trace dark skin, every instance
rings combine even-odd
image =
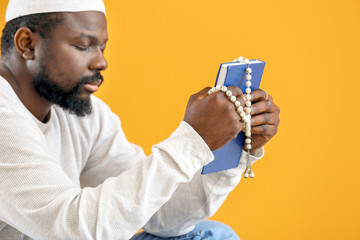
[[[46,66],[50,79],[65,90],[69,90],[75,86],[82,77],[91,76],[98,72],[104,71],[108,66],[103,54],[108,37],[106,19],[103,13],[90,11],[88,12],[66,13],[64,22],[55,27],[51,37],[46,41],[26,27],[18,29],[14,39],[16,49],[10,57],[0,63],[0,73],[10,84],[22,102],[35,117],[41,121],[45,121],[53,104],[38,94],[32,84],[34,78],[40,71],[42,65]],[[194,128],[209,146],[211,150],[216,150],[235,138],[244,127],[234,106],[222,92],[208,95],[209,87],[191,96],[186,109],[184,120]],[[266,95],[263,90],[256,90],[251,93],[252,97],[252,142],[253,150],[260,148],[274,136],[277,130],[279,122],[279,108],[274,104],[271,96],[265,99]],[[230,89],[244,107],[243,94],[239,88],[231,86]],[[89,98],[92,92],[85,88],[80,91],[79,98]]]

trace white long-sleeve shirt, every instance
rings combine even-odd
[[[213,154],[203,140],[189,124],[182,122],[169,138],[153,147],[151,155],[145,156],[141,148],[128,142],[121,128],[120,121],[116,115],[112,113],[108,106],[96,97],[92,97],[93,113],[88,117],[80,118],[70,114],[56,106],[52,107],[49,121],[45,123],[38,121],[25,107],[5,79],[0,77],[0,239],[129,239],[142,227],[147,231],[164,237],[181,235],[192,230],[195,224],[215,213],[228,195],[238,183],[245,168],[245,158],[241,158],[239,168],[207,175],[200,175],[201,168],[213,159]],[[254,162],[264,154],[261,149],[250,161]]]

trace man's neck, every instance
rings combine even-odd
[[[0,75],[6,80],[7,80],[10,85],[21,101],[28,110],[39,120],[43,122],[47,120],[47,117],[50,111],[52,104],[37,93],[37,92],[32,84],[32,80],[29,74],[27,74],[23,67],[16,64],[8,64],[0,59]]]

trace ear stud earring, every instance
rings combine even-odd
[[[33,56],[29,56],[29,52],[25,52],[27,51],[23,52],[22,56],[27,60],[32,60],[33,58]]]

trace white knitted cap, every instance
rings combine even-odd
[[[70,12],[93,11],[98,11],[102,12],[106,15],[104,4],[102,0],[9,0],[9,1],[6,13],[6,22],[19,17],[27,15],[40,13],[61,12]]]

